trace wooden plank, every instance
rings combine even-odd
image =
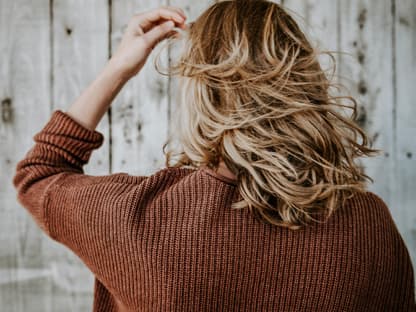
[[[46,122],[50,113],[49,92],[50,88],[49,11],[49,0],[39,0],[35,3],[24,0],[15,1],[0,1],[0,49],[1,53],[0,88],[1,113],[0,124],[0,144],[1,148],[0,159],[1,166],[0,179],[1,184],[0,193],[0,226],[2,234],[0,238],[0,306],[2,311],[44,311],[48,298],[49,271],[48,266],[41,254],[42,246],[48,238],[41,232],[25,210],[16,200],[16,193],[12,183],[12,178],[15,172],[15,166],[33,144],[33,136]]]
[[[46,237],[17,202],[11,181],[16,163],[33,143],[32,137],[47,121],[53,109],[66,108],[97,74],[106,61],[108,52],[109,12],[108,3],[112,3],[112,51],[116,48],[124,25],[133,13],[165,4],[182,7],[188,14],[188,22],[194,19],[214,1],[203,0],[193,3],[189,0],[162,0],[152,3],[142,0],[109,1],[105,0],[83,1],[17,0],[13,1],[0,1],[0,44],[1,58],[0,97],[2,114],[0,120],[1,165],[0,180],[3,186],[0,190],[0,224],[2,231],[0,238],[0,308],[4,311],[90,311],[92,302],[93,277],[77,257],[65,248]],[[352,56],[340,56],[339,72],[362,108],[360,122],[375,141],[375,147],[385,150],[381,157],[364,160],[367,172],[376,180],[370,188],[386,200],[408,247],[415,265],[416,261],[416,216],[413,208],[416,201],[412,186],[416,178],[414,161],[416,146],[412,139],[416,129],[416,124],[412,118],[416,113],[412,100],[413,82],[415,78],[415,2],[411,0],[357,0],[351,1],[285,0],[284,5],[305,17],[304,24],[300,18],[295,18],[323,48],[347,50]],[[163,166],[162,146],[169,130],[169,111],[174,112],[177,81],[160,75],[154,70],[152,54],[143,71],[125,87],[114,103],[111,120],[114,131],[112,137],[114,145],[110,148],[109,122],[104,119],[97,128],[107,137],[104,146],[93,154],[86,171],[92,174],[104,174],[110,171],[109,152],[113,153],[113,171],[126,171],[132,174],[148,174]],[[48,3],[54,4],[51,11]]]
[[[69,106],[98,74],[108,60],[109,32],[109,9],[107,0],[94,0],[90,1],[73,0],[69,1],[53,1],[52,16],[52,44],[53,58],[52,110],[61,109],[66,110]],[[47,241],[43,251],[45,260],[53,270],[54,274],[49,305],[50,311],[75,311],[90,310],[92,306],[93,276],[83,263],[69,250],[53,241]],[[109,128],[108,119],[103,119],[96,129],[103,133],[106,139],[102,147],[93,153],[89,163],[84,169],[86,173],[100,175],[109,173]]]
[[[85,2],[81,0],[72,0],[70,1],[55,1],[53,9],[53,80],[54,78],[52,101],[53,109],[67,109],[70,105],[99,73],[108,60],[109,34],[109,9],[107,0],[94,0]],[[106,139],[102,147],[93,153],[89,164],[85,167],[85,171],[91,174],[108,174],[109,162],[109,129],[107,117],[103,119],[96,129],[103,133]]]
[[[397,221],[398,226],[409,249],[411,257],[413,261],[413,265],[416,269],[416,214],[415,210],[416,200],[416,196],[414,184],[416,180],[415,160],[416,156],[416,142],[414,139],[416,132],[416,109],[414,101],[414,89],[416,78],[416,40],[415,36],[416,24],[416,2],[413,0],[401,0],[395,2],[396,7],[394,12],[395,20],[394,36],[395,50],[395,78],[394,82],[395,90],[395,116],[394,131],[396,142],[396,167],[394,179],[394,192],[396,195],[394,203],[394,217]]]
[[[153,66],[152,53],[147,62],[138,75],[131,79],[116,98],[112,106],[112,172],[125,172],[138,175],[147,175],[152,173],[163,166],[162,147],[167,134],[167,123],[168,101],[167,86],[168,78],[157,73]],[[167,5],[167,1],[161,0],[152,2],[141,0],[128,0],[124,1],[115,1],[112,6],[112,40],[111,49],[114,53],[120,42],[124,28],[133,14],[155,8],[161,5]],[[162,56],[167,60],[167,52]]]
[[[392,60],[392,49],[391,38],[392,20],[390,0],[354,0],[352,1],[340,1],[340,25],[339,32],[340,50],[349,54],[342,54],[340,58],[339,71],[342,77],[341,81],[351,90],[359,105],[359,123],[369,135],[373,142],[375,148],[379,148],[385,151],[376,157],[361,159],[367,174],[374,178],[374,184],[369,183],[369,189],[380,195],[393,210],[392,185],[395,183],[392,178],[393,166],[392,156],[394,152],[392,132],[393,128],[393,119],[391,113],[393,109]]]
[[[322,51],[324,50],[337,51],[339,48],[338,33],[339,22],[338,15],[338,2],[331,0],[283,0],[283,6],[296,21],[307,37],[313,46]],[[321,54],[319,58],[322,68],[331,72],[330,68],[333,66],[332,62],[328,56]],[[335,59],[338,59],[338,54],[334,54]]]

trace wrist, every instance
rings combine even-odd
[[[118,82],[123,83],[127,82],[131,77],[130,76],[123,68],[123,67],[118,64],[117,63],[117,62],[112,59],[110,59],[107,63],[103,71],[103,73],[116,79]]]

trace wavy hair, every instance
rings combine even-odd
[[[203,166],[215,169],[221,160],[237,177],[237,184],[242,200],[231,205],[235,209],[246,208],[262,221],[273,225],[296,229],[313,222],[319,222],[319,216],[327,218],[357,191],[365,192],[366,180],[373,181],[354,160],[360,156],[372,156],[381,150],[372,149],[366,133],[357,125],[357,104],[355,99],[348,95],[332,95],[333,90],[340,91],[341,85],[332,81],[335,70],[335,59],[330,51],[320,51],[312,46],[292,17],[277,3],[261,0],[245,1],[223,1],[213,4],[191,23],[183,35],[169,38],[169,45],[173,42],[183,42],[179,59],[169,64],[167,74],[161,70],[159,62],[160,51],[155,60],[156,71],[165,75],[175,75],[179,77],[179,98],[176,116],[175,134],[179,140],[180,151],[175,154],[180,157],[172,164],[174,150],[164,151],[174,138],[170,135],[163,148],[167,166],[197,168]],[[322,69],[318,59],[320,53],[330,55],[334,65],[331,77]],[[351,116],[345,114],[345,108],[353,110]]]

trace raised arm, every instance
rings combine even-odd
[[[137,74],[144,65],[151,51],[157,43],[175,33],[171,30],[175,25],[181,28],[186,28],[184,23],[186,18],[182,10],[175,7],[159,7],[159,8],[138,14],[134,15],[128,24],[119,47],[99,75],[68,109],[67,114],[80,124],[89,129],[94,130],[105,113],[113,100],[125,83],[131,78]]]
[[[84,174],[83,167],[89,161],[92,151],[102,145],[104,137],[95,128],[113,100],[126,81],[140,70],[153,46],[171,30],[165,21],[170,18],[183,21],[175,9],[159,8],[133,17],[128,26],[119,48],[100,74],[72,105],[66,113],[60,110],[55,111],[43,129],[33,137],[35,144],[17,164],[13,183],[17,191],[17,198],[37,223],[49,236],[63,244],[76,253],[99,279],[108,284],[114,279],[115,272],[106,270],[103,266],[111,264],[111,261],[118,261],[114,257],[104,258],[103,252],[108,246],[102,234],[113,235],[120,232],[117,227],[127,220],[112,221],[121,210],[127,211],[134,206],[134,199],[141,198],[140,194],[148,189],[145,184],[148,177],[133,176],[123,173],[98,176]],[[128,217],[133,214],[126,213],[120,215]]]

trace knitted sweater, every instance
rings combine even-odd
[[[104,137],[100,132],[83,127],[63,111],[56,110],[42,130],[33,137],[35,144],[17,165],[13,180],[19,201],[28,211],[42,230],[55,240],[66,246],[80,258],[95,276],[93,311],[356,311],[415,311],[414,274],[408,251],[387,206],[379,196],[371,192],[359,193],[352,198],[325,223],[312,225],[296,231],[270,225],[259,221],[246,210],[232,210],[231,202],[242,199],[236,181],[205,167],[196,169],[167,167],[147,176],[134,176],[122,172],[98,176],[84,174],[83,167],[89,160],[92,151],[102,145]]]

